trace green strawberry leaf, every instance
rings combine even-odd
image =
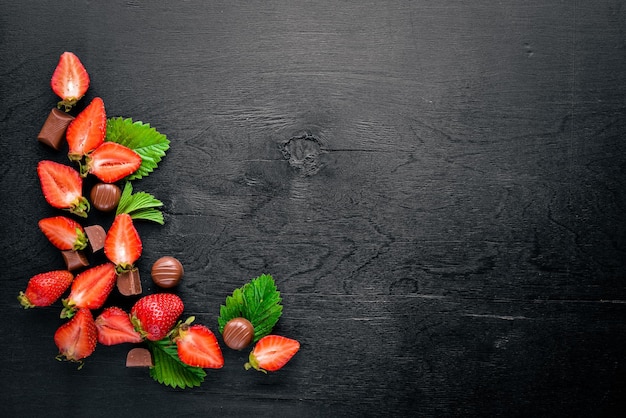
[[[162,134],[148,124],[145,124],[140,121],[134,121],[129,118],[116,117],[107,120],[106,141],[112,141],[123,145],[137,152],[142,157],[142,163],[136,172],[127,177],[127,180],[135,180],[146,176],[153,171],[164,156],[169,147],[170,142],[165,135]]]
[[[274,280],[271,275],[264,274],[252,280],[241,287],[234,290],[232,294],[226,298],[225,304],[220,306],[220,314],[218,318],[219,331],[222,333],[227,322],[232,319],[238,317],[243,317],[249,320],[252,324],[254,328],[254,342],[270,333],[280,317],[282,313],[282,309],[280,293],[277,289]]]
[[[152,221],[164,225],[164,220],[162,212],[156,208],[163,206],[162,202],[149,193],[145,192],[138,192],[133,195],[133,187],[130,181],[127,181],[122,192],[116,211],[116,215],[122,213],[126,213],[130,215],[132,219],[140,219]]]
[[[159,383],[174,388],[179,388],[183,389],[187,388],[200,386],[204,380],[206,373],[204,369],[198,367],[194,367],[184,364],[178,357],[176,345],[167,338],[157,341],[149,342],[148,346],[153,356],[154,366],[150,368],[150,376]]]

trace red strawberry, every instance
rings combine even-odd
[[[89,76],[85,68],[76,55],[70,52],[64,52],[60,57],[58,64],[53,73],[51,80],[51,87],[54,93],[62,99],[58,104],[58,108],[65,107],[65,111],[68,111],[83,97],[89,86],[90,82]]]
[[[58,328],[54,335],[54,340],[59,350],[59,354],[56,359],[62,359],[79,362],[93,353],[96,347],[97,341],[97,329],[92,315],[89,309],[79,309],[75,316],[69,321]]]
[[[88,240],[83,228],[79,223],[74,220],[64,216],[57,216],[42,219],[38,222],[39,227],[44,234],[53,245],[60,250],[82,250],[86,248]]]
[[[126,213],[122,213],[116,216],[105,238],[104,245],[104,252],[107,258],[116,265],[117,272],[120,273],[131,270],[134,264],[141,255],[142,251],[142,242],[138,233],[134,226],[131,216]]]
[[[94,175],[105,183],[114,183],[135,172],[140,166],[142,161],[141,156],[131,149],[118,143],[109,141],[104,143],[94,150],[89,155],[86,159],[86,165],[83,170]]]
[[[280,370],[299,350],[300,346],[299,341],[276,335],[267,335],[258,341],[249,356],[249,362],[243,366],[247,369],[253,368],[263,372]]]
[[[88,200],[82,196],[82,179],[77,171],[66,165],[48,160],[43,160],[38,163],[37,170],[42,190],[44,197],[49,204],[55,208],[67,210],[74,214],[82,217],[86,217],[90,207]]]
[[[182,313],[184,309],[183,301],[177,295],[169,293],[157,293],[145,296],[139,299],[131,309],[131,320],[138,331],[150,341],[156,341],[165,337],[175,325],[178,318]]]
[[[104,141],[106,133],[106,114],[104,104],[101,98],[95,97],[92,101],[85,109],[81,111],[73,121],[69,125],[66,132],[66,137],[69,147],[68,155],[70,160],[77,161],[101,145]]]
[[[95,320],[98,336],[98,342],[107,346],[125,343],[138,343],[143,340],[141,335],[134,328],[130,320],[130,315],[120,308],[114,306],[105,309]]]
[[[179,357],[182,362],[193,367],[210,368],[221,368],[224,364],[224,359],[216,337],[210,329],[202,325],[195,325],[191,326],[186,323],[182,323],[178,330],[177,336],[173,339],[177,346],[177,352]]]
[[[58,300],[71,284],[74,277],[70,271],[64,270],[56,270],[48,272],[37,274],[30,279],[25,292],[20,292],[18,298],[21,305],[25,308],[42,307],[49,306]]]
[[[70,295],[62,301],[64,306],[61,315],[62,318],[71,318],[77,310],[81,308],[98,309],[102,306],[115,285],[117,277],[115,270],[115,266],[111,263],[105,263],[86,270],[78,274],[73,281],[71,288]]]

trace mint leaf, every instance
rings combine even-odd
[[[135,180],[146,176],[156,168],[168,149],[170,142],[165,135],[160,133],[149,125],[138,121],[134,122],[129,118],[118,117],[107,119],[106,141],[111,141],[119,143],[135,151],[141,156],[142,162],[138,170],[134,173],[127,177],[127,180]]]
[[[274,280],[271,275],[264,274],[252,280],[241,287],[234,290],[232,294],[226,298],[225,304],[220,306],[220,314],[218,318],[219,331],[222,333],[227,322],[232,319],[238,317],[243,317],[249,320],[252,324],[254,328],[254,342],[270,333],[280,317],[282,313],[282,309],[280,293],[277,289]]]
[[[150,342],[148,346],[153,356],[154,366],[150,368],[150,376],[157,382],[171,387],[184,389],[190,387],[194,387],[199,386],[204,380],[206,373],[203,368],[189,366],[183,363],[178,357],[176,345],[167,338],[162,340]]]
[[[116,215],[122,213],[126,213],[130,215],[132,219],[142,219],[152,221],[164,225],[164,220],[162,212],[156,208],[163,206],[162,202],[149,193],[145,192],[138,192],[133,195],[133,187],[130,181],[127,181],[122,192],[116,211]]]

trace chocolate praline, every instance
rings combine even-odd
[[[117,185],[108,183],[97,183],[92,188],[90,194],[91,204],[97,209],[103,212],[109,212],[115,209],[119,202],[121,195],[121,190]]]
[[[254,335],[254,328],[250,321],[242,317],[238,317],[232,319],[227,322],[222,333],[222,336],[225,344],[230,348],[236,350],[240,350],[248,346],[252,342]]]
[[[181,262],[176,258],[169,256],[165,256],[158,259],[153,265],[151,271],[152,281],[158,286],[162,288],[171,288],[177,285],[180,281],[184,273],[184,269]]]

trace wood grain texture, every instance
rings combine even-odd
[[[0,2],[0,130],[2,218],[0,252],[4,267],[0,326],[3,376],[0,393],[7,416],[116,416],[234,416],[615,416],[625,410],[626,254],[626,9],[620,0],[585,1],[319,1],[45,2],[29,0],[17,3]],[[145,293],[157,292],[148,275],[151,264],[165,254],[181,259],[186,275],[177,290],[189,314],[216,330],[219,306],[234,288],[263,273],[273,274],[284,297],[284,313],[275,331],[298,339],[303,347],[286,369],[269,376],[242,370],[247,354],[225,350],[226,367],[210,373],[201,388],[185,391],[168,389],[153,382],[145,372],[123,367],[127,347],[100,347],[82,370],[54,361],[53,331],[61,324],[57,307],[23,311],[14,298],[33,274],[62,266],[62,260],[36,227],[38,219],[57,213],[42,200],[35,169],[38,160],[66,158],[38,144],[35,137],[56,99],[49,88],[49,78],[61,52],[77,52],[93,80],[85,101],[102,96],[109,114],[149,122],[171,140],[171,148],[157,171],[134,185],[164,201],[165,225],[138,224],[145,250],[139,262]],[[89,220],[108,226],[110,219],[95,212]],[[111,302],[128,307],[133,301],[114,295]]]

